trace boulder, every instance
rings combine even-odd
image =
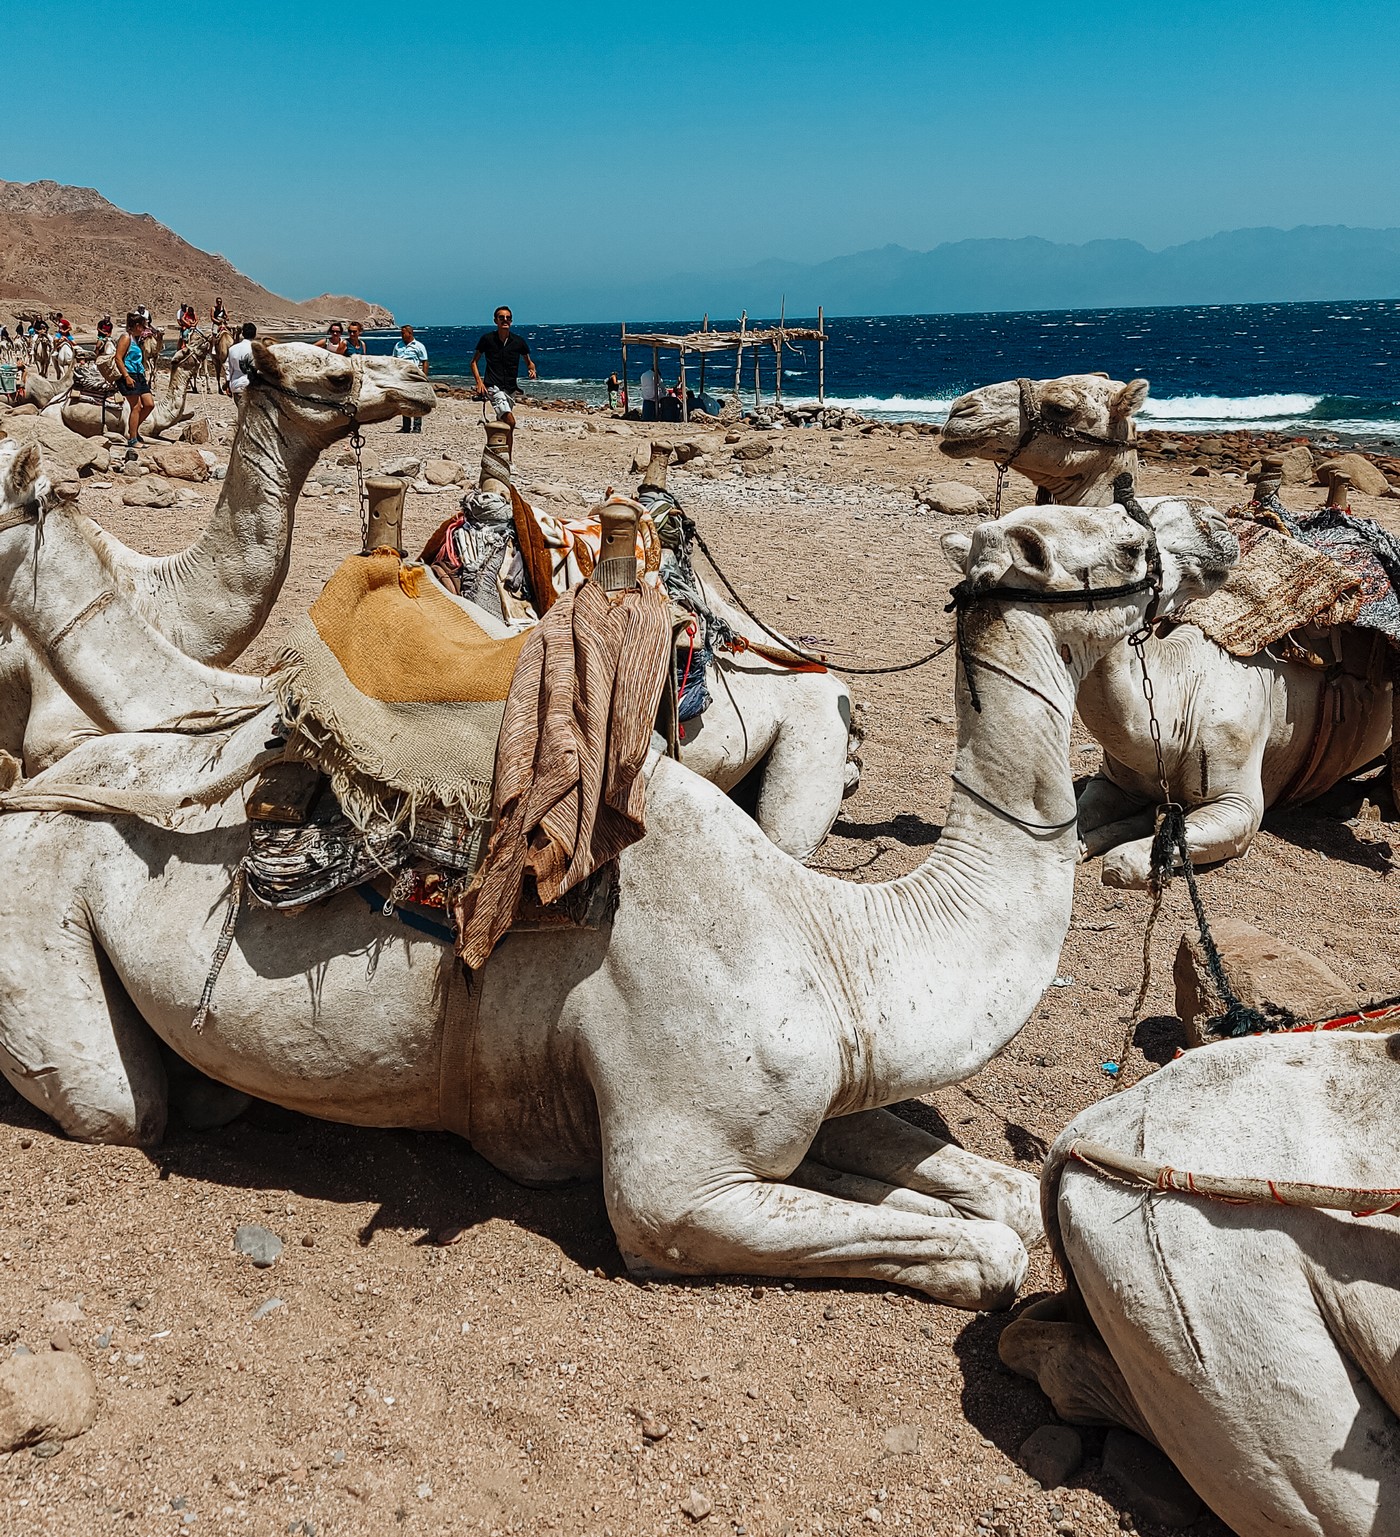
[[[1289,942],[1275,938],[1243,920],[1226,917],[1212,923],[1213,934],[1229,983],[1244,1003],[1257,1009],[1271,1003],[1301,1021],[1330,1018],[1352,1011],[1358,1004],[1357,992],[1321,960]],[[1224,1010],[1209,973],[1199,938],[1184,933],[1174,963],[1176,1007],[1191,1046],[1203,1044],[1206,1021]]]
[[[934,511],[952,516],[970,515],[985,516],[991,511],[987,498],[975,488],[957,481],[943,481],[920,489],[916,494],[920,504]]]
[[[763,439],[751,439],[736,446],[733,451],[733,456],[736,460],[745,461],[754,461],[767,457],[773,453],[773,446],[771,442]]]
[[[1203,1508],[1201,1500],[1167,1456],[1142,1438],[1125,1430],[1114,1428],[1108,1431],[1104,1442],[1103,1471],[1119,1488],[1128,1507],[1138,1519],[1171,1528],[1187,1526],[1199,1517]]]
[[[184,441],[196,445],[204,445],[210,441],[209,423],[204,418],[195,418],[186,424],[183,433]]]
[[[378,473],[380,461],[378,453],[372,446],[366,445],[361,451],[361,460],[365,474]],[[342,467],[353,467],[356,461],[353,449],[346,448],[336,456],[335,464]]]
[[[530,499],[548,501],[567,504],[577,507],[585,507],[589,505],[588,500],[582,492],[571,486],[561,483],[535,482],[527,488],[526,494]]]
[[[106,460],[106,447],[100,438],[89,439],[71,431],[57,418],[37,415],[26,416],[15,410],[5,420],[5,430],[8,437],[23,444],[39,442],[43,472],[54,482],[76,480],[81,474],[95,469],[100,459]]]
[[[1045,1425],[1038,1428],[1021,1446],[1017,1454],[1017,1461],[1026,1473],[1048,1490],[1065,1486],[1079,1469],[1083,1459],[1083,1445],[1081,1435],[1071,1427],[1063,1425]]]
[[[1365,457],[1357,453],[1345,453],[1326,460],[1316,466],[1313,477],[1318,485],[1327,485],[1332,472],[1339,469],[1346,474],[1357,491],[1368,496],[1385,496],[1392,493],[1392,488],[1383,473]]]
[[[1208,456],[1221,454],[1226,451],[1227,446],[1224,440],[1218,437],[1204,437],[1196,440],[1195,447],[1197,453]]]
[[[123,490],[122,499],[124,505],[136,507],[169,508],[176,503],[176,491],[160,477],[152,474],[142,477]]]
[[[199,448],[189,444],[179,443],[152,448],[150,455],[151,464],[163,476],[195,482],[203,482],[209,480],[210,468]]]
[[[385,460],[378,471],[382,475],[412,480],[416,480],[421,476],[423,468],[423,460],[419,457],[407,455],[400,455]]]
[[[0,1452],[10,1452],[43,1442],[60,1442],[81,1434],[95,1423],[98,1407],[97,1385],[91,1370],[79,1356],[65,1351],[15,1355],[0,1365]]]
[[[1305,444],[1296,444],[1275,456],[1281,471],[1283,484],[1307,484],[1312,481],[1314,472],[1314,461],[1311,449]]]
[[[465,479],[465,469],[460,465],[446,458],[429,459],[423,466],[423,476],[432,486],[446,486],[463,483]]]

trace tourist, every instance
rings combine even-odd
[[[617,411],[620,391],[620,381],[615,371],[609,377],[606,384],[609,410]]]
[[[113,324],[110,315],[104,315],[97,325],[98,340],[95,355],[95,366],[105,382],[110,385],[116,385],[119,378],[116,344],[113,339]]]
[[[317,348],[329,351],[338,355],[344,355],[347,350],[342,327],[339,322],[333,322],[330,326],[326,337],[314,344]]]
[[[217,327],[225,327],[228,323],[228,316],[221,297],[216,296],[211,313],[212,320]]]
[[[240,340],[236,341],[229,350],[226,366],[227,381],[230,394],[236,402],[240,402],[249,385],[249,375],[252,370],[253,341],[257,333],[257,326],[251,322],[244,322],[241,328]]]
[[[344,350],[350,356],[367,356],[367,347],[362,334],[362,323],[352,320],[349,324],[349,331]]]
[[[146,362],[141,343],[142,335],[148,329],[137,311],[127,314],[126,333],[116,349],[117,387],[128,404],[127,446],[130,457],[134,457],[135,449],[144,442],[139,435],[140,424],[154,408],[154,398],[146,372]]]
[[[664,393],[660,371],[654,367],[650,367],[642,373],[640,384],[641,394],[641,420],[646,421],[656,421],[658,414],[658,403]]]
[[[393,346],[393,358],[417,364],[426,377],[429,371],[428,356],[423,342],[415,340],[413,326],[405,324],[401,328],[401,340]],[[421,417],[412,417],[404,416],[399,431],[404,433],[413,432],[421,432]]]
[[[60,340],[72,341],[72,335],[71,324],[64,315],[60,313],[56,323],[58,336]]]
[[[520,393],[518,375],[521,358],[526,360],[529,379],[537,379],[536,367],[527,342],[511,332],[513,316],[509,308],[501,306],[494,313],[495,330],[483,333],[477,342],[471,364],[478,398],[490,400],[498,420],[505,422],[511,431],[511,443],[516,422],[512,404]],[[478,364],[483,356],[487,361],[484,381]]]
[[[180,346],[187,346],[196,328],[197,322],[196,312],[191,304],[187,302],[180,308],[178,316]]]

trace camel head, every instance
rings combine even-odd
[[[982,524],[970,534],[948,533],[941,540],[946,557],[966,578],[960,589],[967,595],[994,597],[1000,589],[1064,594],[1064,602],[1026,604],[1048,619],[1064,658],[1082,678],[1111,648],[1143,625],[1154,595],[1150,583],[1155,556],[1161,567],[1159,612],[1214,589],[1239,557],[1238,546],[1221,513],[1196,499],[1174,497],[1148,529],[1118,504],[1090,509],[1051,505],[1027,507]],[[1136,588],[1118,596],[1090,600],[1093,590]],[[977,605],[972,611],[989,614],[993,605]]]
[[[170,369],[174,372],[186,367],[197,368],[206,360],[213,346],[212,337],[195,332],[186,344],[177,349],[170,361]]]
[[[436,403],[433,389],[420,369],[413,364],[381,356],[345,357],[302,343],[265,344],[254,341],[250,393],[264,396],[282,418],[296,418],[310,437],[327,444],[350,431],[350,407],[361,424],[382,422],[396,416],[424,416]]]
[[[1112,496],[1083,494],[1087,481],[1101,482],[1105,493],[1114,471],[1125,467],[1125,449],[1135,436],[1133,418],[1146,399],[1149,387],[1145,378],[1123,383],[1101,374],[1081,374],[1040,381],[1003,381],[963,394],[952,403],[940,440],[940,450],[951,457],[974,457],[1012,465],[1032,482],[1053,492],[1055,500],[1084,506],[1095,500],[1105,504]]]
[[[41,474],[41,454],[39,444],[31,442],[27,445],[9,439],[0,441],[0,513],[21,512],[37,514],[48,500],[52,488],[48,478]]]

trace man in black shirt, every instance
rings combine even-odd
[[[536,368],[527,343],[511,333],[512,315],[508,307],[500,307],[494,312],[495,330],[483,334],[477,342],[471,365],[477,388],[477,397],[490,399],[498,420],[505,421],[511,431],[511,443],[516,422],[513,410],[514,397],[519,391],[518,374],[521,357],[526,360],[530,380],[537,379]],[[477,362],[484,356],[486,363],[486,373],[484,381]]]

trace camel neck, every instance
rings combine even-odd
[[[1137,450],[1134,445],[1125,445],[1123,451],[1112,453],[1105,451],[1090,456],[1090,462],[1082,466],[1067,465],[1056,471],[1025,472],[1039,490],[1045,492],[1052,504],[1069,506],[1108,506],[1114,502],[1113,487],[1114,477],[1126,471],[1136,473],[1138,466]]]
[[[959,733],[954,785],[944,828],[928,860],[910,876],[880,886],[859,888],[857,930],[851,937],[868,970],[847,1004],[853,1029],[876,1059],[872,1081],[895,1090],[890,1098],[917,1095],[974,1073],[1021,1029],[1054,974],[1070,918],[1078,848],[1076,827],[1041,832],[1074,816],[1075,798],[1068,760],[1077,671],[1062,661],[1050,623],[1038,613],[997,605],[973,612],[968,637],[972,652],[992,665],[973,667],[982,712],[973,711],[963,676],[959,676]]]

